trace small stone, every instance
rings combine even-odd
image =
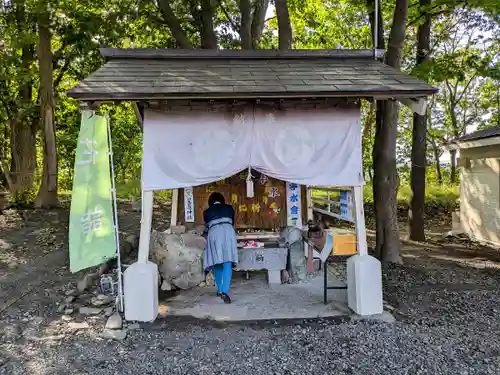
[[[113,307],[109,307],[104,309],[104,313],[106,317],[111,317],[109,316],[113,315],[114,308]]]
[[[289,283],[290,279],[290,278],[289,274],[287,270],[282,270],[281,273],[281,280],[283,284],[285,284]]]
[[[58,306],[57,311],[59,313],[65,312],[64,311],[66,308],[66,304],[62,304]]]
[[[168,281],[164,280],[163,281],[161,285],[161,290],[164,291],[168,291],[172,290],[172,286]]]
[[[133,234],[130,235],[126,237],[126,242],[128,242],[134,250],[138,248],[139,241],[137,236]]]
[[[70,322],[68,325],[69,328],[73,330],[87,329],[90,328],[89,324],[85,322]]]
[[[171,233],[176,234],[184,234],[186,231],[186,227],[182,225],[174,225],[176,226],[171,226]]]
[[[79,313],[85,315],[97,315],[101,313],[102,312],[102,308],[83,307],[82,306],[79,310]]]
[[[17,325],[13,324],[4,328],[2,333],[4,338],[11,339],[15,339],[19,338],[22,334],[22,331],[19,325]]]
[[[119,330],[104,329],[102,333],[101,332],[101,337],[107,339],[119,340],[123,340],[125,339],[127,335],[127,329]]]
[[[67,314],[63,315],[62,314],[61,320],[68,322],[68,321],[72,321],[73,319],[73,317]]]
[[[97,297],[92,297],[91,302],[92,305],[98,307],[106,305],[112,302],[113,301],[113,297],[108,296],[100,294],[101,295],[95,296]]]
[[[137,212],[141,211],[142,207],[142,205],[141,201],[133,201],[132,204],[132,210],[136,212]]]
[[[212,272],[209,272],[206,276],[205,281],[208,286],[215,286],[215,280],[214,276]]]
[[[121,315],[118,313],[114,313],[116,314],[111,315],[108,319],[105,326],[106,329],[112,329],[114,330],[121,329],[123,325],[123,321]]]
[[[77,296],[78,294],[78,290],[76,289],[71,289],[67,291],[66,290],[65,295],[69,297],[70,296]]]
[[[136,330],[140,329],[140,325],[137,323],[131,323],[133,324],[129,324],[127,328],[129,329],[127,330]]]
[[[66,315],[70,315],[73,314],[74,310],[73,308],[68,308],[64,310],[64,314]]]
[[[90,288],[94,282],[98,277],[99,276],[95,273],[90,273],[92,274],[86,274],[84,278],[77,283],[77,288],[80,293],[82,293],[86,290]]]
[[[74,302],[76,298],[75,296],[69,296],[65,299],[65,303],[68,304],[70,304]]]

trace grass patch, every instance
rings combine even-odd
[[[426,205],[430,206],[434,205],[452,209],[458,204],[459,194],[459,186],[448,186],[432,185],[428,184],[426,188]],[[141,190],[140,181],[133,180],[125,183],[120,183],[116,185],[117,191],[117,198],[129,200],[139,200],[141,197]],[[410,201],[412,194],[410,185],[401,185],[398,191],[398,202],[400,206],[407,207]],[[172,190],[155,191],[155,199],[161,202],[170,201],[172,194]],[[373,193],[371,184],[364,185],[364,201],[369,204],[373,204]],[[327,192],[318,190],[313,190],[313,197],[327,199]],[[331,200],[339,200],[339,192],[330,192]],[[71,191],[60,191],[60,195],[69,198],[71,197]]]
[[[430,184],[426,186],[426,205],[437,205],[450,208],[454,207],[458,204],[459,194],[459,186],[452,186],[430,185]],[[408,206],[412,196],[411,186],[407,185],[401,185],[398,191],[398,203],[403,206]],[[373,192],[371,183],[364,186],[364,199],[365,203],[373,204]],[[313,194],[314,197],[325,199],[327,198],[327,192],[314,189]],[[330,195],[332,200],[339,200],[339,193],[335,192],[331,192]]]

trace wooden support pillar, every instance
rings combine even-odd
[[[170,227],[175,226],[177,225],[178,215],[178,209],[179,193],[179,189],[173,189],[172,191],[171,206],[171,214]]]

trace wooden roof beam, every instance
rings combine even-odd
[[[426,114],[427,106],[427,99],[428,98],[425,97],[421,98],[398,98],[399,103],[400,102],[412,110],[412,112],[417,113],[417,114],[422,116]]]

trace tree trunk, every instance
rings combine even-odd
[[[440,160],[441,154],[440,149],[435,139],[430,136],[427,141],[431,144],[436,170],[436,177],[440,186],[443,182],[441,169]],[[428,127],[430,128],[431,125],[429,121]]]
[[[455,99],[451,99],[450,108],[450,115],[452,127],[453,135],[454,138],[458,138],[461,134],[458,127],[458,122],[456,112],[456,104]],[[456,150],[450,150],[450,183],[453,184],[456,182]]]
[[[397,193],[399,182],[396,166],[396,147],[397,129],[398,105],[395,101],[385,101],[381,103],[381,111],[382,117],[381,122],[377,124],[375,138],[375,145],[373,151],[373,159],[374,169],[373,186],[376,221],[376,253],[384,262],[401,263],[402,261],[399,250],[400,246],[397,215]]]
[[[387,64],[392,67],[399,70],[401,66],[406,28],[406,24],[408,9],[408,0],[396,0],[396,5],[394,13],[393,22],[390,33],[388,44],[386,59]]]
[[[24,200],[28,199],[27,195],[32,191],[34,182],[34,176],[36,168],[36,128],[30,124],[31,118],[20,113],[17,118],[11,120],[11,161],[10,174],[12,182],[12,194],[16,200]]]
[[[269,6],[269,0],[256,0],[254,3],[254,8],[252,16],[251,36],[252,40],[252,48],[256,49],[261,38],[265,24],[265,18],[267,10]]]
[[[286,50],[291,49],[292,43],[292,31],[288,8],[286,0],[275,0],[275,5],[278,22],[279,50]]]
[[[396,166],[396,146],[398,115],[399,108],[396,102],[388,100],[379,104],[375,140],[373,152],[374,170],[374,181],[373,185],[376,221],[376,252],[383,262],[401,263],[402,259],[400,255],[400,245],[397,216],[397,194],[399,182]],[[408,0],[397,0],[389,40],[386,57],[386,63],[396,69],[400,69],[403,50],[408,9]]]
[[[454,150],[450,150],[450,184],[454,184],[457,182],[456,177],[456,149],[452,149]]]
[[[409,239],[416,241],[425,241],[425,232],[424,228],[425,214],[426,157],[427,151],[426,143],[427,133],[427,115],[421,115],[414,113],[413,118],[412,150],[411,153],[412,164],[411,171],[411,180],[412,196],[410,204],[409,217]],[[416,61],[417,66],[428,61],[430,48],[431,17],[427,8],[431,5],[431,0],[420,0],[420,11],[425,12],[424,23],[419,26],[417,34],[418,42],[417,46]]]
[[[38,52],[40,75],[40,112],[44,143],[43,173],[41,185],[35,203],[37,207],[52,207],[58,205],[57,192],[58,174],[56,142],[54,119],[54,110],[55,104],[53,88],[53,71],[51,45],[51,34],[49,28],[49,15],[47,11],[41,17],[39,24],[38,35],[39,39],[38,46]]]
[[[19,89],[20,105],[15,116],[10,120],[11,134],[10,144],[11,148],[11,163],[10,168],[11,192],[15,199],[25,201],[33,188],[36,165],[36,133],[37,129],[31,116],[32,100],[32,81],[30,68],[34,59],[34,47],[31,43],[22,46],[21,63],[21,70],[24,80]],[[20,35],[23,35],[28,32],[26,21],[25,6],[24,2],[15,2],[16,11],[16,21]]]
[[[169,0],[158,0],[159,6],[164,20],[166,24],[170,30],[180,48],[187,49],[194,48],[191,42],[182,28],[180,23],[178,19],[172,9],[169,3]]]
[[[422,116],[415,113],[413,117],[412,149],[411,154],[412,163],[411,168],[411,182],[412,196],[409,209],[409,238],[414,241],[425,241],[425,232],[424,228],[425,216],[425,198],[426,176],[426,123],[427,125],[426,115]]]
[[[437,148],[434,148],[434,154],[436,166],[436,176],[438,180],[438,182],[441,186],[443,184],[443,180],[442,175],[440,161],[440,156],[439,152]]]
[[[243,49],[252,49],[252,20],[251,5],[250,0],[239,0],[239,7],[241,16],[240,35],[241,44]]]
[[[202,0],[201,5],[201,12],[202,30],[201,34],[202,44],[202,48],[207,49],[217,49],[218,47],[217,39],[214,28],[213,17],[213,8],[211,0]]]

